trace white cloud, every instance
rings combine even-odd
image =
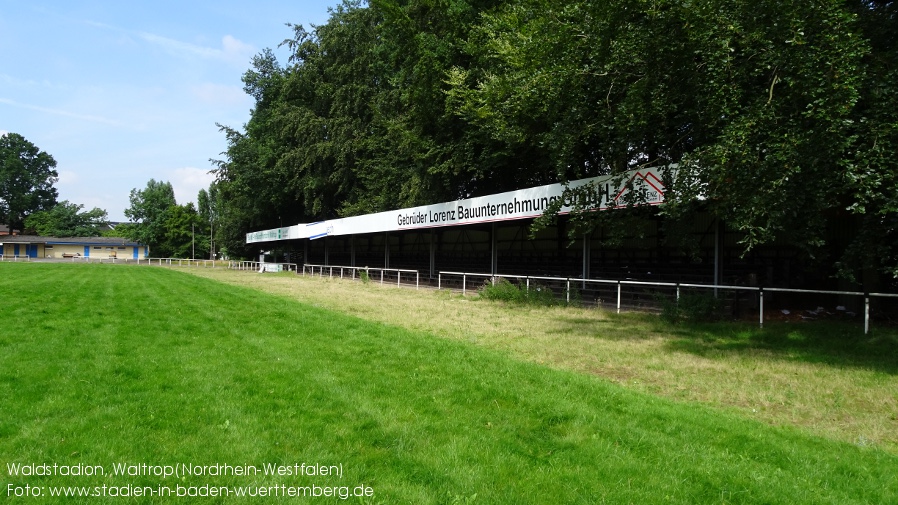
[[[256,48],[230,35],[223,35],[220,48],[210,47],[178,40],[149,32],[137,31],[131,31],[103,23],[91,21],[86,21],[88,25],[100,28],[119,32],[126,37],[123,42],[129,42],[128,37],[135,36],[149,43],[162,48],[175,56],[184,57],[197,57],[224,61],[241,67],[246,66],[251,59],[257,52]]]
[[[88,121],[102,123],[118,127],[125,126],[119,121],[99,116],[86,114],[82,114],[60,109],[51,108],[28,104],[21,103],[5,98],[0,98],[0,102],[11,106],[62,116]]]
[[[62,185],[66,185],[75,184],[80,181],[80,177],[76,172],[68,170],[59,170],[58,173],[58,183]]]
[[[140,32],[136,34],[145,41],[158,46],[177,56],[184,57],[196,57],[219,60],[238,65],[246,65],[255,53],[254,47],[239,40],[229,35],[222,37],[222,48],[213,48],[185,42],[146,32]]]
[[[209,185],[214,181],[214,175],[209,172],[209,169],[204,169],[192,167],[186,167],[172,170],[170,180],[173,187],[177,203],[183,205],[189,202],[195,203],[200,189],[208,189]]]
[[[252,103],[250,97],[245,93],[241,87],[215,84],[211,83],[204,83],[199,85],[193,86],[192,92],[201,102],[226,106],[235,105],[245,102],[249,105]]]
[[[6,74],[0,74],[0,82],[12,87],[31,89],[39,87],[54,90],[65,90],[67,86],[51,82],[47,80],[38,81],[30,79],[22,79]]]
[[[257,52],[253,46],[245,43],[229,35],[223,37],[222,42],[223,52],[227,60],[233,63],[241,65],[246,65]]]

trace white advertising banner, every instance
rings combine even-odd
[[[673,171],[676,167],[638,169],[627,173],[624,177],[606,176],[572,181],[566,185],[559,183],[456,201],[396,210],[261,231],[247,234],[247,243],[306,238],[315,239],[323,237],[485,223],[538,217],[551,205],[561,199],[562,205],[559,214],[569,213],[576,205],[574,193],[569,190],[589,185],[589,189],[579,195],[581,206],[601,210],[626,206],[624,199],[628,191],[639,191],[646,205],[657,205],[663,203],[665,190],[662,176],[664,171]]]

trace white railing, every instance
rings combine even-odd
[[[228,268],[234,270],[239,270],[261,272],[276,272],[289,271],[298,272],[298,265],[294,263],[276,263],[252,261],[235,260],[228,263]]]
[[[225,268],[235,270],[260,271],[264,267],[266,271],[297,271],[298,265],[294,263],[273,263],[253,261],[223,260],[197,259],[171,258],[141,258],[143,259],[129,260],[139,264],[163,266],[175,266],[189,268]]]
[[[365,272],[369,279],[372,279],[371,272],[379,273],[380,283],[384,284],[384,273],[396,273],[396,282],[397,286],[401,285],[402,274],[415,275],[415,281],[416,289],[420,289],[420,276],[419,271],[407,269],[382,268],[372,267],[359,267],[324,265],[319,265],[305,264],[302,269],[303,276],[308,271],[310,275],[314,276],[317,268],[319,277],[323,277],[326,270],[330,278],[334,277],[335,271],[339,276],[340,279],[344,278],[344,273],[349,272],[350,278],[354,280],[357,275],[362,279],[361,272]]]
[[[30,261],[32,257],[25,255],[4,255],[0,254],[0,261],[11,261],[15,262],[20,260],[25,261]]]
[[[173,258],[139,258],[130,260],[139,264],[165,266],[198,267],[214,268],[218,265],[223,265],[229,263],[223,260],[195,259]]]
[[[594,284],[616,285],[617,298],[616,303],[617,312],[621,312],[622,286],[629,285],[672,288],[676,289],[676,297],[679,301],[681,288],[705,289],[714,290],[726,290],[754,292],[758,294],[759,308],[759,325],[763,328],[764,320],[764,292],[774,292],[808,294],[826,294],[846,296],[859,296],[864,298],[864,332],[868,335],[870,326],[870,299],[875,297],[890,298],[898,298],[898,293],[869,293],[854,291],[813,290],[785,288],[740,286],[640,281],[628,280],[586,279],[574,277],[551,277],[477,273],[465,272],[451,272],[445,271],[438,274],[438,289],[442,289],[442,275],[460,276],[462,281],[462,295],[466,294],[466,286],[468,278],[483,278],[491,281],[494,285],[498,279],[513,279],[525,282],[525,289],[530,290],[530,280],[540,280],[566,283],[566,301],[570,303],[571,291],[571,283]]]
[[[461,277],[461,291],[465,296],[470,278],[483,279],[495,283],[500,279],[508,279],[524,283],[525,289],[529,290],[531,281],[544,281],[564,284],[566,302],[571,302],[572,285],[579,284],[585,289],[589,285],[610,286],[616,293],[616,309],[619,314],[622,307],[623,286],[632,286],[661,287],[674,290],[679,301],[682,288],[713,290],[716,296],[717,291],[740,291],[757,294],[759,327],[763,327],[765,317],[764,294],[773,292],[786,293],[834,295],[863,297],[864,311],[864,332],[868,335],[870,328],[870,298],[898,298],[898,293],[868,293],[855,291],[816,290],[785,288],[644,281],[601,279],[585,279],[577,277],[558,277],[460,272],[440,271],[437,278],[437,289],[443,289],[443,275]],[[420,288],[420,275],[418,270],[388,268],[306,264],[301,267],[302,275],[336,278],[362,279],[362,271],[372,280],[378,276],[381,284],[385,284],[385,274],[396,274],[396,286],[401,286],[403,273],[409,278],[414,274],[416,289]],[[117,261],[151,265],[216,268],[216,264],[223,265],[225,260],[197,260],[174,258],[146,258],[137,260],[131,259]],[[263,263],[256,261],[232,261],[227,261],[227,269],[254,271],[259,271],[266,267],[276,266],[277,271],[291,271],[300,272],[298,264],[292,263]],[[16,256],[12,259],[31,260],[27,256]],[[73,259],[91,260],[87,256]],[[0,261],[11,257],[0,256]]]

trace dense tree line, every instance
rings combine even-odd
[[[131,191],[129,208],[124,211],[130,222],[110,229],[106,210],[96,208],[85,211],[83,205],[67,201],[57,202],[57,191],[54,185],[57,181],[56,162],[53,157],[16,133],[0,134],[0,223],[8,224],[10,233],[18,232],[53,237],[93,237],[101,235],[123,237],[148,245],[156,257],[208,258],[221,253],[215,246],[213,231],[218,225],[221,205],[221,196],[216,183],[199,192],[196,207],[192,202],[181,206],[176,202],[172,185],[168,182],[150,180],[144,189]]]
[[[58,179],[55,159],[19,134],[15,133],[5,133],[0,136],[0,223],[7,225],[10,232],[25,230],[25,220],[33,213],[49,210],[55,206],[58,193],[54,185]]]
[[[441,201],[593,175],[618,174],[638,166],[679,164],[678,176],[660,211],[671,229],[699,211],[712,213],[741,235],[745,250],[777,240],[795,243],[813,255],[825,250],[826,222],[835,218],[850,220],[857,234],[837,258],[847,276],[868,267],[898,275],[898,114],[898,5],[888,0],[747,1],[621,0],[594,3],[584,0],[372,0],[366,3],[347,1],[335,8],[326,24],[309,28],[291,24],[290,60],[282,65],[269,50],[258,55],[244,76],[245,90],[256,100],[251,118],[242,130],[221,126],[229,144],[224,159],[216,161],[221,202],[219,240],[238,251],[246,231]],[[575,221],[577,234],[602,221],[611,226],[649,211],[583,213]]]
[[[130,222],[117,228],[115,233],[149,246],[153,257],[197,258],[211,258],[219,252],[215,247],[212,232],[216,225],[217,210],[219,205],[217,185],[213,183],[208,190],[204,189],[199,192],[196,206],[191,202],[179,205],[176,200],[173,187],[170,182],[151,179],[143,189],[133,189],[130,194],[130,207],[124,211]]]

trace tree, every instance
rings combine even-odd
[[[24,223],[27,216],[35,212],[46,210],[55,205],[58,194],[53,185],[57,182],[56,162],[51,155],[39,149],[21,135],[14,133],[8,133],[0,137],[0,222],[5,222],[11,231],[15,230],[24,231]]]
[[[25,219],[25,228],[43,236],[68,237],[93,237],[101,235],[100,227],[105,226],[108,222],[106,211],[95,207],[89,211],[81,212],[83,205],[63,201],[58,203],[50,209],[33,213]]]
[[[854,251],[876,251],[873,255],[855,254],[854,270],[875,267],[898,274],[895,184],[898,179],[893,153],[896,144],[895,99],[895,2],[826,0],[821,2],[739,1],[706,0],[701,2],[616,0],[611,2],[528,0],[506,4],[482,19],[469,46],[473,58],[489,70],[478,77],[461,68],[450,76],[455,109],[471,125],[509,142],[537,146],[560,179],[618,173],[645,165],[679,164],[678,177],[660,211],[671,222],[689,220],[697,210],[710,212],[740,234],[744,252],[768,243],[790,243],[817,257],[826,252],[826,226],[833,216],[854,216],[862,232],[854,236]],[[584,212],[579,217],[583,225],[633,214]]]
[[[206,257],[208,249],[202,235],[197,235],[197,230],[202,231],[201,226],[202,225],[195,207],[192,202],[185,205],[172,205],[166,211],[163,225],[164,233],[162,241],[157,244],[155,249],[158,256],[183,258]]]
[[[163,255],[165,249],[159,247],[166,241],[166,225],[169,209],[176,205],[173,188],[170,182],[164,182],[151,179],[143,190],[132,189],[130,196],[130,207],[125,210],[125,214],[134,225],[128,227],[129,238],[136,241],[149,246],[156,254]]]
[[[197,199],[198,215],[201,226],[204,245],[204,250],[209,253],[210,259],[214,259],[216,248],[215,234],[220,232],[221,225],[220,221],[223,204],[218,182],[212,182],[208,189],[201,189],[198,194]]]
[[[343,0],[325,24],[308,30],[294,24],[289,65],[283,68],[266,49],[244,76],[245,89],[257,102],[244,132],[222,126],[229,143],[225,161],[215,161],[222,199],[222,243],[238,251],[246,231],[297,222],[366,213],[590,176],[622,174],[640,166],[679,164],[678,176],[661,209],[575,213],[569,232],[578,235],[602,223],[629,231],[634,220],[663,218],[672,241],[676,223],[689,223],[698,211],[709,213],[740,234],[743,252],[764,244],[793,244],[812,256],[842,250],[843,275],[874,269],[898,274],[898,108],[898,3],[892,0],[823,0],[816,2],[760,0],[612,0],[604,3],[585,0]],[[848,245],[827,243],[827,226],[835,216],[856,232]]]

